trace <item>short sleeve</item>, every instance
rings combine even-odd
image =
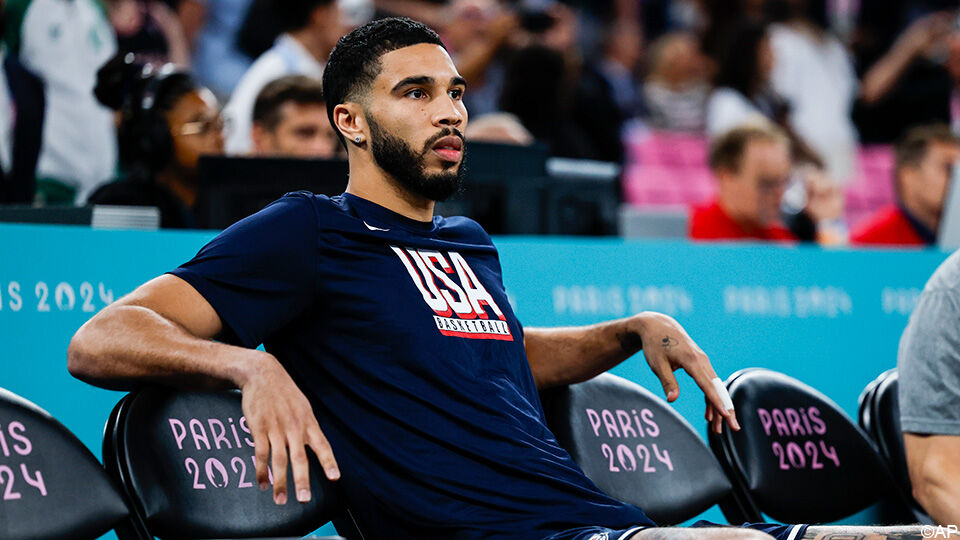
[[[188,281],[216,310],[224,325],[222,340],[247,347],[256,347],[312,304],[316,286],[318,251],[318,221],[316,208],[307,194],[289,194],[259,212],[240,221],[225,230],[199,251],[195,258],[169,273]]]
[[[901,339],[898,356],[899,400],[902,430],[906,432],[929,434],[960,435],[960,323],[960,311],[956,292],[942,289],[929,289],[924,291]]]

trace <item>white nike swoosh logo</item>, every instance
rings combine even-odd
[[[381,228],[373,226],[364,221],[363,222],[363,223],[369,230],[374,231],[379,231],[388,232],[390,229]]]

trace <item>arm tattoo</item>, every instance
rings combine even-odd
[[[675,339],[667,336],[662,339],[661,345],[664,349],[668,350],[678,345],[680,343]]]
[[[826,527],[809,527],[801,540],[921,540],[923,537],[918,526],[876,527],[864,526],[860,527],[852,526],[830,526]]]

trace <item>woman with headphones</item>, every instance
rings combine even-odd
[[[188,73],[168,64],[159,67],[138,63],[135,55],[129,54],[115,58],[101,68],[94,92],[101,103],[117,111],[119,116],[118,134],[121,175],[120,180],[100,186],[88,199],[89,204],[99,204],[159,207],[161,215],[161,228],[191,228],[196,224],[191,210],[196,200],[197,167],[199,156],[207,154],[223,154],[223,126],[217,101],[210,90],[199,85]]]

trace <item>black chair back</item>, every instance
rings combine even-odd
[[[898,374],[896,368],[885,372],[867,386],[861,396],[860,407],[861,411],[860,422],[862,428],[871,436],[894,478],[903,502],[918,521],[926,523],[932,523],[931,519],[913,497],[900,421],[898,390]]]
[[[65,427],[46,412],[26,399],[0,388],[0,540],[45,539],[95,539],[111,529],[125,518],[129,512],[120,494],[92,453]]]
[[[870,507],[892,492],[893,482],[880,457],[866,436],[832,400],[804,383],[778,372],[755,368],[738,371],[726,383],[743,429],[737,433],[726,429],[719,435],[710,432],[709,440],[715,454],[750,507],[750,520],[763,520],[763,513],[783,522],[802,523],[819,523],[835,521]]]
[[[561,444],[597,486],[611,497],[640,506],[650,518],[662,525],[675,524],[694,517],[718,502],[731,522],[741,521],[743,517],[731,497],[731,485],[707,446],[686,420],[664,401],[639,385],[611,374],[602,374],[586,382],[544,392],[542,397],[549,426]]]
[[[261,491],[256,483],[253,440],[242,413],[240,392],[231,391],[214,393],[178,392],[162,388],[146,388],[123,397],[110,415],[104,435],[104,459],[108,472],[121,482],[136,515],[136,534],[141,538],[230,538],[305,535],[329,521],[340,509],[334,486],[323,477],[320,465],[311,453],[310,473],[312,500],[308,503],[300,504],[291,495],[286,505],[279,506],[273,503],[271,490]],[[292,474],[288,469],[289,490],[292,494]]]

